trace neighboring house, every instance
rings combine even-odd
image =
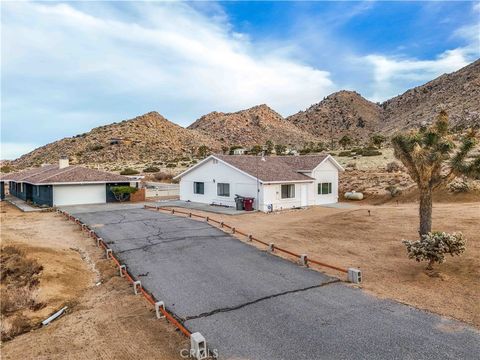
[[[180,200],[230,206],[235,206],[235,195],[255,198],[254,208],[263,211],[271,211],[315,205],[334,203],[338,202],[338,173],[344,169],[329,155],[281,156],[270,156],[266,157],[243,155],[212,155],[174,178],[180,180]]]
[[[129,179],[128,177],[101,171],[78,166],[70,166],[68,159],[60,159],[59,165],[46,165],[20,172],[4,174],[0,179],[1,184],[8,183],[9,194],[26,201],[31,201],[37,205],[56,206],[87,204],[94,204],[110,202],[115,202],[116,200],[110,189],[114,186],[134,186],[138,187],[138,181]]]
[[[235,155],[243,155],[245,154],[247,150],[244,148],[236,148],[232,150],[232,154]]]

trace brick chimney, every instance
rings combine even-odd
[[[65,168],[69,166],[69,161],[68,157],[64,156],[62,156],[59,160],[59,169],[61,169]]]

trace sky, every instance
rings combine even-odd
[[[88,131],[94,127],[134,117],[150,111],[157,111],[170,120],[185,127],[201,116],[212,111],[232,112],[265,103],[286,117],[305,109],[331,93],[342,89],[355,90],[371,101],[383,101],[445,73],[455,71],[480,58],[480,2],[418,2],[345,1],[339,2],[126,2],[101,1],[51,2],[1,1],[1,159],[13,159],[46,143]]]

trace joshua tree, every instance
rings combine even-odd
[[[277,155],[283,155],[286,151],[287,147],[286,146],[281,144],[277,144],[276,146],[275,144],[275,151]]]
[[[267,140],[265,144],[266,149],[265,150],[265,154],[268,155],[269,155],[273,152],[274,148],[274,144],[271,140]]]
[[[352,144],[352,140],[348,135],[344,135],[339,141],[339,143],[342,147],[344,149]]]
[[[478,155],[469,160],[469,155],[476,145],[475,132],[471,131],[461,139],[458,149],[452,139],[452,135],[449,130],[448,117],[446,111],[441,111],[435,123],[429,127],[423,127],[419,130],[409,133],[403,133],[395,135],[392,140],[395,157],[401,161],[418,187],[420,204],[419,208],[420,224],[419,233],[421,237],[431,232],[432,222],[432,191],[442,185],[446,185],[458,176],[480,177],[480,156]]]

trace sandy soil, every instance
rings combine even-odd
[[[189,348],[188,340],[176,331],[174,327],[162,320],[156,320],[153,310],[143,298],[133,295],[132,289],[125,280],[118,277],[118,273],[110,261],[103,258],[103,253],[94,245],[93,241],[81,233],[76,226],[53,213],[22,213],[8,204],[1,204],[1,245],[13,244],[25,250],[28,256],[34,257],[45,267],[40,276],[38,299],[48,305],[44,308],[35,312],[27,310],[26,315],[33,321],[41,321],[63,306],[69,305],[68,313],[48,326],[19,336],[1,345],[2,359],[180,359],[180,349]],[[102,285],[96,286],[99,281]]]
[[[445,263],[437,266],[436,271],[429,273],[425,272],[426,263],[418,263],[407,258],[405,247],[400,241],[404,239],[416,239],[418,224],[417,207],[416,203],[373,206],[374,205],[357,205],[350,209],[340,209],[320,207],[269,214],[258,213],[236,216],[223,215],[208,213],[211,218],[221,220],[261,239],[297,253],[306,253],[312,258],[344,268],[353,267],[360,268],[363,273],[362,288],[380,297],[393,299],[423,309],[458,319],[480,327],[480,280],[480,235],[479,231],[480,211],[480,202],[472,203],[434,204],[434,229],[450,232],[461,231],[465,234],[468,240],[466,252],[460,257],[448,257]],[[322,268],[321,271],[344,278],[344,274]]]

